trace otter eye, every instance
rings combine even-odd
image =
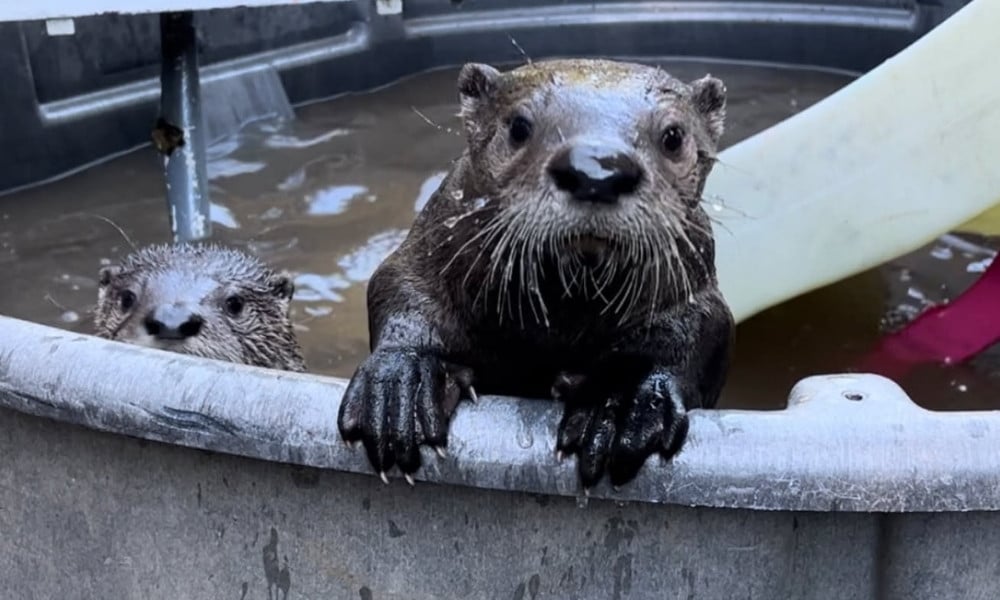
[[[136,300],[136,296],[133,292],[129,290],[124,290],[121,294],[119,299],[121,310],[125,311],[129,311],[135,304]]]
[[[675,153],[682,147],[684,139],[684,131],[678,125],[671,125],[664,131],[661,143],[664,150],[668,153]]]
[[[517,115],[510,121],[509,130],[510,139],[513,144],[519,145],[528,140],[531,135],[533,127],[531,122],[523,116]]]
[[[236,316],[240,314],[244,307],[244,300],[238,295],[233,295],[226,298],[225,303],[225,307],[228,313],[232,316]]]

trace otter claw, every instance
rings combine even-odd
[[[407,473],[408,474],[404,474],[404,478],[406,481],[411,487],[415,486],[415,482],[413,477],[411,474]]]
[[[615,492],[634,479],[650,456],[657,453],[669,460],[679,452],[685,441],[688,425],[685,406],[699,402],[691,399],[683,380],[669,370],[655,370],[635,379],[596,381],[592,378],[578,381],[579,386],[568,385],[561,388],[565,398],[565,406],[557,437],[557,450],[576,455],[581,484],[586,488],[593,487],[606,473]]]
[[[448,370],[456,367],[446,364],[435,354],[421,348],[375,349],[356,370],[345,391],[338,416],[338,426],[344,439],[360,440],[373,470],[379,474],[384,483],[389,483],[385,474],[397,465],[403,475],[418,472],[421,465],[421,446],[441,447],[447,443],[448,425],[459,399],[461,386],[471,382],[472,371],[468,369]],[[436,450],[440,457],[443,450]]]
[[[443,447],[439,446],[435,446],[434,449],[438,456],[443,459],[447,458],[447,453],[445,449]]]
[[[384,484],[388,485],[389,481],[385,472],[380,470],[379,474],[380,478]]]
[[[565,456],[562,450],[557,450],[555,454],[557,462],[561,463],[564,460]]]

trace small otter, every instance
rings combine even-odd
[[[255,258],[237,250],[210,244],[149,245],[126,257],[119,265],[102,267],[99,271],[98,301],[95,313],[96,336],[207,358],[291,371],[305,371],[305,363],[289,317],[289,308],[295,286],[288,274],[274,272]]]
[[[467,145],[398,248],[374,272],[367,289],[371,354],[354,373],[339,409],[338,426],[345,443],[363,442],[369,461],[386,482],[385,472],[397,464],[409,483],[421,463],[419,445],[430,445],[443,455],[449,421],[460,399],[475,399],[475,391],[526,397],[554,396],[566,404],[555,442],[559,456],[574,453],[585,492],[607,474],[615,487],[631,481],[653,452],[671,458],[686,440],[688,408],[715,406],[728,372],[734,320],[716,284],[713,231],[700,199],[723,129],[727,93],[721,81],[708,75],[687,85],[655,67],[607,60],[551,60],[525,65],[504,73],[484,64],[465,64],[457,80]]]

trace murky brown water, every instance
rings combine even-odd
[[[294,123],[259,123],[211,149],[210,172],[216,240],[250,249],[272,264],[297,274],[297,293],[293,309],[311,371],[347,377],[368,351],[364,284],[380,260],[401,240],[416,211],[433,191],[450,160],[459,154],[463,142],[457,134],[430,126],[411,106],[443,127],[457,128],[454,69],[424,74],[370,94],[344,97],[298,109]],[[160,160],[149,147],[72,176],[0,199],[0,267],[7,277],[0,289],[0,313],[77,331],[91,332],[89,309],[96,297],[95,273],[103,261],[115,260],[130,249],[116,229],[93,215],[105,217],[122,226],[136,244],[169,241]],[[794,381],[811,374],[844,371],[874,340],[887,297],[897,303],[921,292],[933,300],[955,295],[975,280],[975,265],[985,257],[934,244],[888,265],[778,306],[739,326],[735,362],[722,402],[724,407],[781,408]],[[788,69],[685,62],[664,65],[672,73],[689,80],[709,71],[728,82],[729,107],[727,146],[802,110],[850,81],[844,75]],[[1000,386],[989,377],[990,368],[970,366],[947,369],[925,369],[902,383],[917,402],[932,408],[1000,408]]]

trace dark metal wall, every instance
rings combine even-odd
[[[533,58],[560,55],[638,57],[691,56],[815,65],[864,72],[905,47],[961,6],[966,0],[850,0],[828,3],[719,1],[605,2],[510,0],[406,0],[403,15],[378,16],[372,0],[346,2],[202,12],[197,15],[203,64],[221,75],[253,61],[271,61],[280,72],[289,98],[296,104],[380,85],[418,71],[472,60],[502,62],[521,60],[511,37]],[[160,43],[156,15],[109,15],[77,19],[75,36],[48,37],[43,22],[0,23],[0,72],[5,76],[0,96],[0,191],[47,179],[148,141],[150,128],[156,117]]]

